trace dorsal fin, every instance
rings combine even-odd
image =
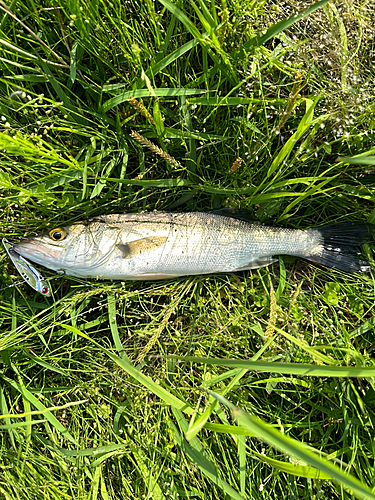
[[[248,222],[260,224],[262,223],[255,217],[253,213],[246,209],[238,208],[228,208],[224,207],[226,208],[216,209],[218,210],[213,210],[212,213],[223,216],[229,217]]]

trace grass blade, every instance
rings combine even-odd
[[[235,57],[244,57],[245,53],[252,47],[258,47],[265,44],[269,40],[275,37],[291,26],[297,22],[313,13],[316,10],[324,6],[330,0],[321,0],[317,2],[285,19],[270,27],[264,35],[254,37],[247,42],[239,49],[235,52]]]
[[[148,377],[140,372],[140,371],[127,361],[116,355],[96,342],[88,336],[76,328],[69,325],[61,324],[61,327],[74,333],[90,341],[104,352],[114,362],[123,369],[130,375],[169,405],[188,414],[193,414],[193,409],[188,404],[175,396],[159,385],[154,382]]]
[[[203,94],[207,91],[198,89],[172,88],[154,88],[152,93],[147,89],[141,89],[130,91],[125,92],[108,100],[103,104],[102,108],[102,112],[105,113],[122,103],[128,100],[132,95],[134,98],[145,97],[176,97],[184,95],[190,95]]]
[[[13,425],[15,424],[12,424],[9,416],[7,416],[9,412],[8,407],[2,386],[0,384],[0,410],[2,418],[4,418],[5,422],[4,426],[1,426],[8,431],[9,435],[9,438],[12,446],[16,451],[15,437],[14,439]],[[28,425],[23,423],[22,423],[22,425]]]
[[[355,165],[375,165],[375,156],[360,156],[362,157],[356,156],[358,157],[340,157],[338,160],[343,163],[347,163]]]
[[[77,55],[78,44],[77,40],[73,45],[71,50],[70,59],[70,78],[73,84],[75,82],[76,76]]]
[[[69,441],[76,445],[78,444],[71,434],[69,432],[51,412],[51,411],[44,406],[27,388],[14,381],[3,375],[2,377],[5,382],[22,395],[22,397],[43,413],[51,425],[64,437]]]
[[[263,361],[240,360],[230,359],[206,358],[190,356],[183,357],[170,355],[168,358],[175,359],[197,363],[211,364],[213,365],[240,368],[250,370],[263,372],[280,373],[287,375],[312,376],[321,377],[350,377],[357,378],[375,377],[375,366],[358,367],[348,366],[330,366],[314,365],[298,363],[271,362]]]
[[[258,438],[281,451],[287,455],[296,457],[304,462],[328,475],[358,498],[368,500],[375,500],[375,495],[372,490],[352,475],[347,473],[312,451],[308,446],[285,435],[260,419],[256,416],[250,415],[241,409],[236,407],[220,395],[210,392],[210,394],[217,398],[221,403],[230,408],[233,416],[239,424],[253,432]]]
[[[245,496],[246,484],[246,479],[247,459],[246,440],[246,436],[238,436],[238,454],[239,458],[240,480],[240,487],[241,495]]]
[[[114,343],[120,357],[124,359],[130,363],[130,361],[121,342],[117,326],[116,317],[117,314],[116,309],[116,299],[114,295],[108,294],[107,298],[109,322],[111,330]]]
[[[254,451],[251,452],[259,458],[259,459],[284,473],[299,477],[309,478],[317,480],[325,480],[332,479],[332,476],[329,474],[310,466],[302,465],[295,463],[285,462],[267,457],[266,455],[259,454]]]
[[[183,439],[178,430],[172,422],[171,425],[174,429],[174,437],[180,447],[189,458],[201,471],[208,478],[228,495],[235,500],[244,500],[244,497],[242,496],[225,481],[218,476],[214,463],[204,456],[199,442],[196,438],[189,444]],[[188,424],[180,411],[172,409],[183,432],[187,432]]]

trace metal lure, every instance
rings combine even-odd
[[[6,239],[2,239],[3,245],[9,257],[19,273],[26,283],[38,292],[39,292],[45,296],[50,296],[50,289],[49,285],[42,275],[34,268],[32,264],[19,254],[13,249],[13,245],[8,241]]]

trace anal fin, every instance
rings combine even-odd
[[[271,256],[267,256],[269,257],[261,257],[253,260],[248,263],[249,264],[235,269],[232,271],[241,271],[246,270],[255,269],[267,266],[273,263],[278,261],[278,259]]]
[[[154,281],[155,280],[170,279],[182,276],[184,275],[179,274],[172,274],[164,273],[150,272],[148,273],[143,273],[136,275],[135,275],[131,278],[134,280],[150,280]]]

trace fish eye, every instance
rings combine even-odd
[[[64,229],[60,228],[56,228],[52,230],[49,233],[50,238],[55,241],[60,241],[64,239],[66,237],[67,233]]]

